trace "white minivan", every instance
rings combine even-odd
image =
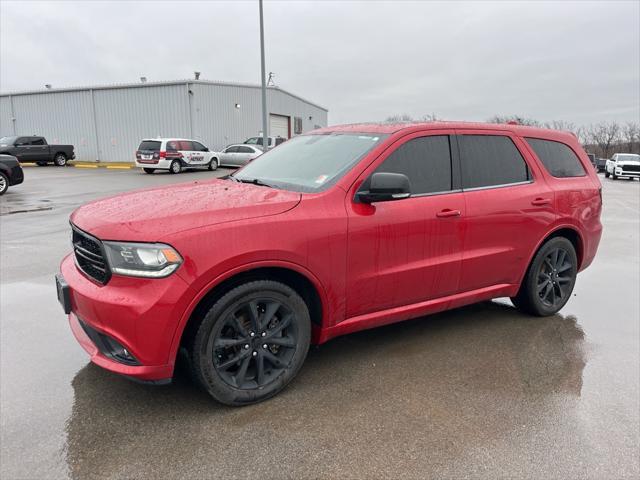
[[[146,173],[151,174],[158,170],[166,170],[174,174],[179,173],[185,169],[206,167],[210,170],[215,170],[219,164],[219,154],[212,151],[199,141],[190,139],[170,138],[157,138],[155,139],[143,139],[136,152],[136,166],[143,169]]]

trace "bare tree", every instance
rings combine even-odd
[[[388,116],[385,120],[386,123],[392,123],[411,122],[415,120],[409,115],[405,113],[403,114],[395,114],[397,115]]]
[[[589,127],[589,132],[591,140],[598,148],[601,155],[605,158],[609,158],[614,152],[616,145],[620,140],[620,125],[616,122],[603,122]]]
[[[640,153],[640,127],[638,123],[634,122],[627,122],[622,129],[622,137],[624,144],[627,153]]]

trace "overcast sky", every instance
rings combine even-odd
[[[276,85],[329,108],[329,124],[382,120],[390,115],[405,113],[417,117],[434,112],[439,118],[454,120],[484,120],[496,114],[517,114],[541,120],[561,119],[584,125],[605,120],[640,121],[640,1],[541,2],[321,1],[265,1],[265,5],[266,70],[275,72]],[[34,2],[0,0],[0,92],[42,88],[46,82],[58,87],[134,82],[144,75],[151,81],[190,78],[195,70],[202,71],[202,79],[260,83],[258,1]]]

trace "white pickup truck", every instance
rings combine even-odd
[[[610,176],[614,181],[618,178],[627,178],[631,179],[636,178],[640,178],[640,155],[636,154],[628,154],[616,153],[611,159],[607,160],[605,168],[605,177],[609,178]]]

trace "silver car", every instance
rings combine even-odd
[[[263,153],[262,150],[254,146],[243,144],[234,144],[227,147],[220,152],[219,157],[219,165],[224,166],[243,166]]]

